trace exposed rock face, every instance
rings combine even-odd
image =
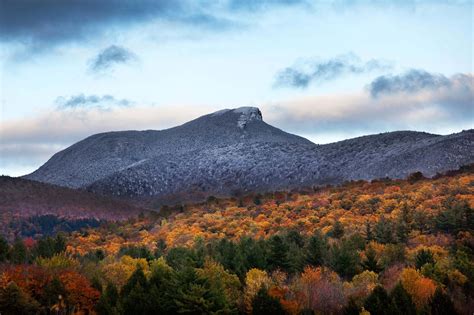
[[[177,127],[160,131],[130,131],[103,133],[91,136],[54,155],[50,160],[26,178],[74,188],[83,188],[104,194],[142,198],[152,197],[172,201],[183,198],[194,199],[212,195],[229,195],[239,193],[284,189],[340,182],[353,179],[370,179],[386,177],[402,178],[415,171],[420,171],[429,176],[474,162],[474,131],[470,130],[447,136],[442,136],[418,132],[404,131],[361,137],[325,145],[317,145],[301,137],[286,133],[265,123],[259,108],[243,107],[237,109],[220,111],[201,117]]]

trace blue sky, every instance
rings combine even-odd
[[[445,134],[473,128],[473,10],[471,1],[330,1],[268,0],[259,2],[232,0],[191,2],[178,0],[174,1],[74,0],[67,2],[56,0],[0,0],[0,51],[1,57],[0,94],[0,173],[17,176],[33,171],[56,152],[93,133],[127,129],[164,129],[218,109],[257,105],[262,110],[265,121],[287,131],[304,136],[317,143],[325,143],[366,134],[409,129]]]

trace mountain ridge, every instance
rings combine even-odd
[[[264,122],[261,111],[255,107],[242,107],[235,109],[227,109],[202,116],[176,127],[158,131],[153,130],[112,132],[93,135],[57,153],[41,167],[26,178],[108,195],[137,198],[155,198],[169,202],[202,199],[209,195],[224,196],[340,183],[344,181],[362,179],[367,180],[384,177],[401,178],[419,170],[429,177],[474,162],[474,129],[446,136],[436,135],[423,132],[401,131],[364,136],[323,145],[318,145],[302,137],[285,132]]]

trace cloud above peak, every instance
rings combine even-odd
[[[112,45],[107,47],[98,53],[90,62],[90,71],[96,73],[100,72],[104,72],[112,69],[115,65],[122,64],[126,64],[130,62],[138,59],[136,55],[131,51],[124,47],[115,45]]]
[[[110,109],[114,107],[130,107],[133,103],[126,99],[118,99],[111,95],[86,95],[80,94],[68,97],[61,96],[57,98],[55,102],[59,110],[78,109],[97,109],[106,110]]]
[[[276,87],[306,88],[313,83],[321,83],[337,79],[343,76],[354,74],[358,74],[390,69],[392,67],[389,62],[373,59],[367,61],[363,61],[357,56],[353,54],[345,54],[330,59],[320,60],[306,60],[295,63],[293,66],[287,67],[279,71],[276,75],[274,85]]]

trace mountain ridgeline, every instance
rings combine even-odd
[[[56,154],[46,163],[25,178],[72,188],[79,188],[106,195],[157,200],[162,203],[197,200],[211,196],[227,196],[338,183],[349,180],[385,178],[403,178],[413,172],[420,171],[426,176],[455,169],[474,162],[474,130],[443,136],[419,132],[401,131],[361,137],[324,145],[317,145],[304,138],[287,133],[264,122],[260,110],[253,107],[244,107],[231,110],[223,110],[203,116],[177,127],[159,131],[155,130],[111,132],[93,135]]]

